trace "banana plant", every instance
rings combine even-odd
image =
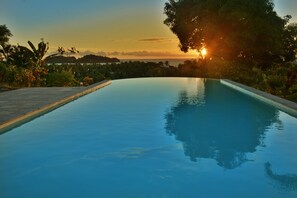
[[[28,41],[28,43],[31,49],[31,53],[29,53],[33,62],[36,67],[39,67],[43,65],[43,59],[45,55],[49,48],[49,44],[44,42],[43,39],[38,45],[37,49],[31,41]]]
[[[32,52],[26,47],[18,45],[19,46],[13,46],[13,47],[9,49],[9,53],[7,53],[6,57],[8,65],[14,65],[21,68],[31,68],[33,63],[32,60]]]
[[[30,41],[28,41],[30,48],[28,48],[24,46],[19,45],[15,46],[8,45],[4,47],[0,50],[0,53],[3,55],[6,60],[8,64],[13,65],[24,68],[37,68],[43,66],[43,59],[45,55],[48,50],[48,44],[43,41],[40,42],[36,48],[33,43]]]

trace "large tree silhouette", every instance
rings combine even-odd
[[[290,16],[280,18],[274,10],[273,0],[183,0],[170,0],[165,5],[164,11],[167,17],[164,23],[178,36],[180,43],[180,47],[182,51],[186,52],[190,49],[200,50],[205,46],[208,50],[208,54],[212,57],[217,56],[220,58],[232,60],[252,60],[260,62],[279,61],[281,56],[285,55],[285,48],[283,40],[285,25],[289,22]]]

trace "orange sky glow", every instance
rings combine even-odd
[[[176,37],[163,22],[166,16],[162,13],[166,0],[112,0],[108,1],[104,0],[88,0],[82,1],[62,0],[3,0],[0,10],[0,24],[5,24],[10,29],[14,36],[9,40],[13,44],[27,45],[28,40],[38,43],[42,37],[50,46],[49,53],[57,50],[58,46],[62,46],[66,48],[75,47],[81,52],[80,55],[93,54],[112,57],[116,57],[122,59],[158,59],[197,58],[197,52],[193,51],[186,53],[181,52],[178,46],[179,42]],[[292,14],[284,5],[285,1],[292,3],[288,7],[297,6],[297,0],[275,0],[276,8],[279,8],[281,16],[285,14]],[[296,16],[293,16],[293,20],[296,20]]]

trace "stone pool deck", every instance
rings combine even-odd
[[[9,129],[35,118],[44,113],[52,110],[61,106],[82,96],[92,92],[108,85],[111,84],[111,81],[107,80],[85,87],[45,87],[23,88],[15,90],[2,92],[0,94],[0,134],[4,132]]]

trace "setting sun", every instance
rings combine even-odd
[[[207,49],[205,48],[204,47],[201,51],[201,55],[204,57],[205,57],[207,53]]]

